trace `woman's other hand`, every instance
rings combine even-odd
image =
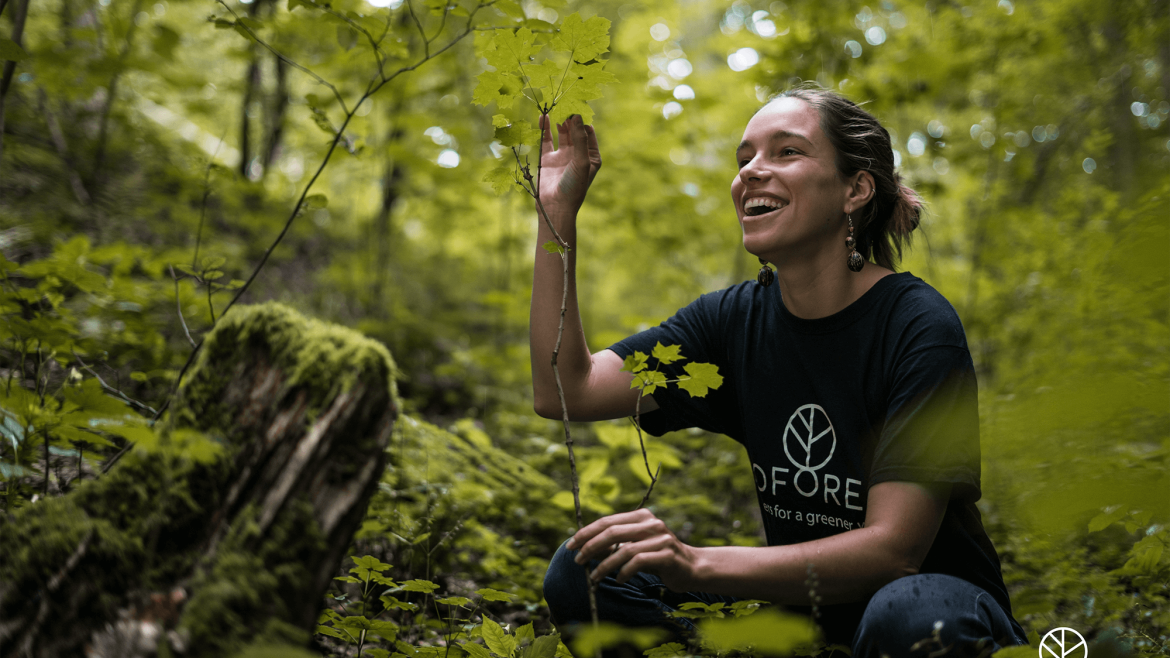
[[[579,530],[568,542],[567,548],[579,551],[574,559],[581,565],[598,559],[601,564],[590,574],[595,582],[612,573],[618,582],[624,583],[641,571],[659,576],[668,588],[676,592],[695,590],[699,550],[683,543],[667,528],[666,524],[647,509],[640,509],[632,512],[615,514],[598,520]]]
[[[557,126],[559,147],[555,151],[548,116],[542,115],[540,121],[542,136],[541,152],[540,187],[539,191],[542,204],[552,217],[566,212],[574,215],[583,203],[588,189],[602,164],[599,148],[593,127],[585,125],[580,115],[573,115],[565,122]]]

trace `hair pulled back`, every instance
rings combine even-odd
[[[806,83],[774,95],[768,102],[781,98],[798,98],[818,111],[821,128],[835,149],[835,162],[840,176],[846,180],[861,170],[869,172],[874,180],[874,195],[865,206],[853,214],[858,250],[867,260],[871,259],[879,265],[893,270],[901,259],[903,245],[910,242],[911,234],[919,225],[924,203],[915,191],[902,183],[900,175],[896,172],[889,133],[876,118],[842,95],[814,83]]]

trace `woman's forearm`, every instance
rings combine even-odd
[[[552,360],[559,334],[561,339],[557,362],[567,402],[574,400],[587,381],[591,363],[578,308],[575,277],[576,255],[576,212],[545,206],[551,221],[561,238],[568,243],[567,272],[559,254],[547,251],[543,245],[556,239],[544,217],[539,217],[530,317],[530,348],[536,413],[548,418],[561,419],[562,409],[552,366]],[[564,303],[563,327],[561,312]]]
[[[917,566],[896,548],[897,542],[883,536],[880,529],[860,528],[826,538],[787,546],[747,547],[697,547],[693,589],[746,598],[759,599],[787,605],[808,605],[812,603],[808,581],[810,567],[816,574],[818,584],[815,589],[816,603],[823,605],[863,600],[886,584],[900,577],[917,573]]]

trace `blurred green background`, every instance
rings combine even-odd
[[[752,277],[758,265],[743,249],[728,192],[743,126],[767,95],[813,79],[862,103],[890,129],[901,174],[930,206],[903,266],[945,294],[963,320],[980,378],[985,521],[1000,552],[1019,618],[1034,634],[1065,625],[1150,655],[1170,653],[1170,530],[1170,354],[1170,3],[1165,0],[782,1],[550,2],[503,0],[474,14],[474,25],[552,28],[572,12],[612,20],[607,69],[618,78],[591,107],[605,162],[581,214],[578,277],[585,332],[595,350],[663,319],[699,295]],[[382,30],[386,72],[414,62],[458,37],[473,4],[338,0],[328,10],[292,1],[7,0],[0,18],[0,54],[5,59],[0,196],[0,251],[4,258],[0,367],[7,381],[0,458],[4,502],[9,512],[39,495],[65,492],[122,445],[120,439],[86,442],[54,429],[51,407],[15,409],[11,385],[37,391],[98,374],[134,398],[159,407],[191,349],[175,305],[197,341],[259,262],[328,155],[311,197],[241,303],[277,299],[313,316],[354,327],[389,346],[403,373],[399,384],[410,415],[527,462],[567,488],[567,466],[558,426],[533,415],[526,327],[536,215],[522,194],[497,195],[482,177],[510,153],[493,140],[492,108],[472,105],[476,77],[487,65],[474,51],[475,33],[385,85],[356,110],[332,153],[329,147],[347,112],[315,76],[330,82],[351,110],[380,66],[361,29]],[[761,542],[745,455],[727,438],[682,432],[650,445],[664,468],[654,507],[684,539],[697,543]],[[565,506],[527,511],[548,519],[538,541],[526,525],[487,527],[428,571],[514,588],[536,609],[541,566],[573,521]],[[580,426],[584,499],[590,516],[632,507],[642,496],[641,458],[628,423]],[[416,558],[388,518],[441,526],[441,491],[411,513],[376,503],[360,540],[402,563]],[[513,539],[524,555],[493,554]],[[419,487],[443,476],[415,473]]]

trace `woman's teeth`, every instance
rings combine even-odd
[[[753,198],[747,200],[744,204],[745,213],[749,216],[759,216],[782,208],[786,206],[786,202],[769,198]]]

